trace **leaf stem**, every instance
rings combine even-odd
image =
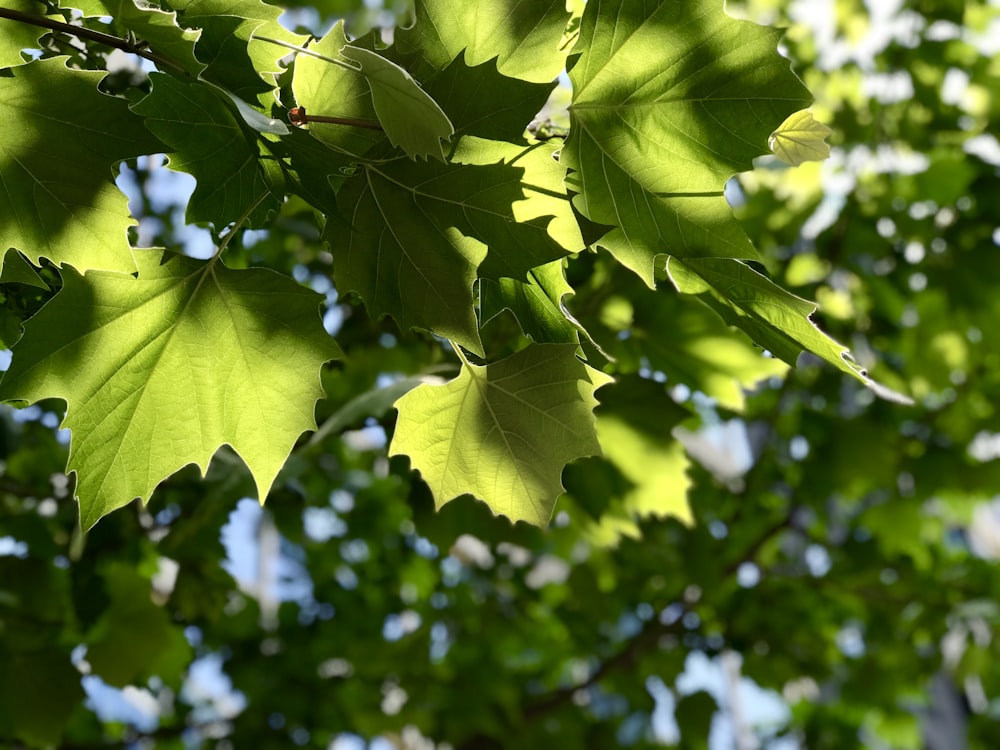
[[[460,345],[453,341],[449,339],[449,343],[458,356],[464,366],[471,369],[471,365],[465,355]]]
[[[293,107],[288,113],[288,121],[294,125],[303,125],[313,122],[346,125],[380,131],[384,130],[380,123],[369,120],[357,118],[320,115],[307,115],[304,107]]]
[[[212,264],[222,256],[221,255],[237,232],[246,222],[250,216],[268,196],[270,192],[265,190],[244,212],[233,224],[231,229],[221,238],[216,251],[211,260]]]
[[[139,56],[152,62],[162,68],[169,68],[177,72],[188,73],[182,66],[147,49],[146,43],[133,37],[123,38],[84,27],[52,19],[5,8],[0,8],[0,17],[66,34],[114,48]]]

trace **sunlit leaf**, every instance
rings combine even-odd
[[[341,210],[350,217],[350,230],[345,238],[337,226],[327,227],[334,254],[338,281],[344,290],[356,290],[374,315],[390,314],[403,327],[417,326],[454,340],[474,352],[482,353],[473,306],[472,286],[477,276],[522,278],[533,268],[583,248],[583,243],[560,182],[561,171],[551,157],[553,149],[549,145],[517,146],[467,137],[460,140],[451,155],[452,164],[416,164],[406,161],[362,166],[362,174],[350,181],[340,193]]]
[[[611,379],[576,358],[574,345],[533,345],[506,359],[486,366],[465,365],[457,379],[441,386],[421,385],[396,402],[399,416],[389,454],[405,454],[431,488],[438,508],[461,494],[470,493],[485,501],[495,513],[542,526],[549,522],[557,498],[562,492],[561,474],[565,464],[577,457],[600,454],[592,411],[597,404],[593,391]]]
[[[826,138],[833,133],[830,128],[816,120],[809,110],[803,110],[790,115],[769,137],[769,147],[778,158],[791,165],[796,166],[808,161],[823,161],[830,156],[830,146],[826,142]]]
[[[139,277],[95,271],[84,276],[66,271],[62,292],[26,325],[11,366],[0,383],[0,398],[33,401],[59,397],[68,403],[64,427],[73,431],[68,470],[76,473],[82,525],[89,529],[104,515],[138,497],[147,500],[158,483],[187,464],[197,464],[203,473],[217,448],[228,443],[248,463],[262,502],[290,450],[301,433],[315,428],[314,404],[323,395],[318,370],[326,360],[339,356],[339,349],[323,330],[317,312],[319,297],[290,280],[263,269],[230,270],[218,263],[176,258],[160,266],[160,251],[138,252]]]
[[[400,43],[404,48],[420,50],[430,63],[442,69],[463,52],[466,63],[473,67],[497,57],[497,66],[504,75],[535,82],[548,82],[555,78],[564,67],[565,51],[558,47],[569,18],[565,0],[475,0],[463,3],[460,12],[450,0],[419,0],[416,4],[416,24],[398,34]]]
[[[40,37],[47,32],[42,28],[12,21],[7,19],[0,19],[0,68],[12,67],[22,65],[29,60],[21,51],[28,49],[37,49]],[[45,16],[45,5],[38,0],[5,0],[4,5],[6,9],[39,16]]]
[[[376,114],[391,143],[402,148],[411,158],[434,156],[443,160],[442,141],[449,139],[454,132],[451,122],[435,101],[422,89],[407,71],[379,54],[363,48],[347,45],[340,52],[341,56],[357,64],[360,72],[369,85]]]
[[[36,265],[44,256],[58,265],[69,264],[80,270],[94,269],[134,271],[135,265],[127,239],[127,229],[135,223],[129,216],[126,197],[114,186],[112,167],[125,158],[163,151],[164,147],[129,110],[126,101],[102,94],[96,88],[104,74],[67,69],[61,57],[14,68],[10,77],[0,77],[0,101],[5,135],[0,141],[0,233],[3,251],[14,246]]]
[[[577,49],[583,51],[571,62],[570,77],[572,82],[571,133],[562,154],[579,210],[594,222],[615,227],[600,242],[652,287],[654,283],[657,256],[757,258],[757,253],[729,210],[722,188],[736,172],[751,169],[753,158],[767,152],[767,137],[788,114],[810,104],[809,94],[776,50],[780,32],[729,18],[716,0],[689,0],[667,3],[644,3],[637,0],[594,0],[587,4]]]

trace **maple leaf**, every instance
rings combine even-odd
[[[36,26],[5,21],[1,25],[3,30],[0,34],[0,69],[22,65],[29,61],[21,52],[25,49],[37,49],[39,38],[47,31]],[[45,6],[37,0],[5,0],[4,5],[5,9],[33,15],[44,15]]]
[[[178,22],[185,27],[202,30],[195,48],[196,57],[207,66],[202,77],[225,87],[234,94],[246,100],[252,100],[257,95],[272,90],[276,83],[276,75],[284,69],[279,61],[288,54],[288,48],[280,44],[301,45],[307,38],[288,31],[277,21],[283,10],[258,0],[173,0],[169,6],[178,13]]]
[[[125,158],[164,151],[165,146],[144,128],[141,119],[129,111],[126,101],[102,94],[96,89],[104,73],[67,69],[64,58],[51,58],[12,69],[10,76],[0,77],[0,110],[3,114],[4,136],[0,141],[0,233],[4,243],[0,251],[15,247],[38,266],[43,256],[57,265],[69,264],[81,271],[96,269],[134,272],[135,265],[126,230],[135,223],[129,216],[126,197],[114,186],[112,167]]]
[[[277,194],[283,192],[266,169],[267,161],[262,159],[257,136],[219,95],[215,90],[196,83],[185,83],[165,74],[151,73],[152,92],[131,109],[146,118],[146,126],[170,146],[170,166],[174,169],[191,173],[198,183],[188,205],[187,214],[190,221],[213,222],[219,227],[246,216],[247,226],[259,226],[281,205]]]
[[[347,183],[338,196],[343,211],[350,218],[350,230],[344,238],[332,223],[326,232],[333,249],[338,282],[344,290],[356,290],[374,315],[390,314],[402,327],[420,327],[451,339],[477,354],[483,354],[473,307],[472,284],[478,276],[524,278],[530,269],[582,249],[583,241],[568,201],[561,181],[562,169],[551,159],[553,147],[547,144],[529,147],[464,137],[456,145],[449,164],[416,164],[406,161],[364,165],[360,175]]]
[[[297,104],[313,114],[377,122],[378,118],[367,81],[356,71],[348,70],[323,58],[336,59],[341,51],[348,43],[341,20],[325,35],[305,48],[315,54],[298,54],[293,71],[292,90]],[[335,149],[359,156],[386,138],[384,133],[371,129],[313,122],[309,124],[309,132],[316,138]]]
[[[818,306],[781,288],[745,264],[731,259],[703,258],[684,261],[670,260],[666,271],[679,291],[698,295],[730,324],[743,330],[757,343],[793,367],[802,351],[807,350],[848,374],[868,383],[864,370],[849,358],[847,349],[821,332],[809,318]]]
[[[73,431],[67,471],[76,472],[82,527],[90,528],[104,515],[138,497],[146,501],[158,483],[187,464],[195,464],[204,472],[215,451],[227,443],[247,462],[262,501],[299,435],[315,428],[314,405],[323,394],[318,371],[324,362],[340,355],[339,348],[323,329],[317,312],[320,297],[287,278],[264,269],[231,270],[216,262],[176,257],[160,266],[160,251],[137,251],[139,277],[107,272],[65,273],[63,290],[25,325],[25,334],[15,346],[12,365],[0,383],[0,399],[33,401],[59,397],[68,403],[64,427]]]
[[[586,333],[563,306],[562,299],[574,292],[566,281],[563,261],[555,261],[530,270],[527,282],[509,278],[480,280],[480,309],[484,324],[507,309],[515,316],[523,333],[537,343],[567,343],[578,344],[580,335]]]
[[[504,75],[534,82],[549,82],[557,76],[564,67],[565,53],[559,50],[559,43],[570,17],[564,0],[473,0],[464,3],[459,13],[451,0],[419,0],[416,4],[416,24],[397,33],[398,43],[403,50],[419,50],[432,65],[442,69],[464,52],[465,63],[473,67],[497,57],[497,67]]]
[[[594,427],[595,389],[612,381],[610,377],[585,365],[575,355],[575,345],[535,344],[501,361],[484,366],[465,365],[457,378],[443,385],[420,385],[395,402],[399,414],[389,455],[406,454],[432,490],[438,509],[458,495],[470,493],[485,501],[495,513],[541,526],[547,525],[562,489],[561,473],[567,463],[576,458],[601,453]]]
[[[401,148],[412,158],[425,158],[432,155],[443,161],[444,155],[441,141],[449,139],[454,132],[452,124],[436,102],[422,89],[408,72],[398,65],[373,51],[347,44],[340,51],[341,56],[359,66],[359,71],[368,82],[375,111],[390,143]]]
[[[823,161],[830,156],[830,147],[825,140],[833,132],[829,127],[815,120],[814,116],[807,109],[791,114],[769,137],[769,146],[776,156],[784,162],[796,166],[808,161]]]
[[[570,78],[572,82],[571,133],[560,158],[571,171],[568,183],[579,194],[574,203],[593,222],[616,227],[599,242],[653,287],[656,256],[667,254],[682,257],[712,256],[754,258],[758,255],[729,209],[723,193],[724,182],[737,172],[752,168],[752,158],[767,152],[767,137],[788,114],[811,103],[809,93],[789,69],[789,62],[775,51],[780,31],[729,18],[716,0],[646,3],[635,0],[594,0],[587,4],[577,48],[584,51],[571,62]]]
[[[497,71],[495,61],[491,60],[471,68],[460,59],[456,59],[445,69],[428,80],[425,88],[448,115],[458,135],[473,135],[483,138],[522,143],[526,127],[543,107],[555,87],[555,83],[533,83],[502,75]]]
[[[79,9],[85,17],[109,17],[143,43],[149,50],[166,59],[195,78],[206,68],[195,56],[195,46],[201,34],[201,30],[181,28],[178,24],[176,12],[166,12],[154,6],[139,5],[131,0],[62,0],[61,6]]]

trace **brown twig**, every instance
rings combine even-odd
[[[305,125],[311,122],[346,125],[378,131],[383,131],[382,127],[379,123],[374,121],[356,118],[318,115],[307,115],[304,107],[293,107],[288,114],[288,118],[290,123],[297,126]]]
[[[0,17],[66,34],[114,48],[136,55],[155,63],[162,68],[169,68],[182,73],[187,73],[182,66],[149,50],[146,42],[132,38],[123,38],[84,27],[71,24],[10,9],[0,8]]]

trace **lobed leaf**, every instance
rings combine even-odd
[[[737,172],[751,168],[754,157],[767,152],[767,137],[788,114],[809,104],[810,95],[775,49],[780,32],[729,18],[716,0],[681,0],[677,2],[643,2],[639,0],[595,0],[587,4],[577,48],[584,50],[571,63],[570,76],[573,86],[570,136],[561,156],[570,171],[569,186],[580,195],[574,200],[581,213],[594,222],[615,227],[600,242],[652,287],[657,256],[757,258],[757,253],[728,208],[723,192],[724,182]]]
[[[679,291],[689,294],[697,294],[720,314],[727,323],[743,330],[757,343],[788,364],[795,365],[801,351],[809,351],[846,373],[869,383],[864,370],[850,359],[846,348],[821,332],[810,319],[817,306],[786,291],[746,265],[735,260],[709,258],[681,261],[671,258],[666,271]]]
[[[534,83],[501,75],[492,60],[471,68],[460,59],[456,59],[445,69],[427,81],[426,89],[449,117],[458,135],[471,135],[488,139],[521,142],[528,125],[544,106],[554,87],[554,83]]]
[[[3,238],[2,251],[14,246],[38,266],[43,256],[57,265],[70,265],[81,271],[93,269],[133,272],[135,265],[126,230],[135,223],[129,216],[127,200],[114,184],[112,167],[126,158],[163,151],[165,146],[144,128],[141,119],[129,111],[126,101],[102,94],[96,89],[104,73],[67,69],[64,58],[50,58],[12,69],[10,77],[0,77],[0,129],[5,135],[0,141],[0,234]]]
[[[178,22],[185,27],[202,30],[195,48],[196,57],[206,66],[202,77],[226,88],[234,94],[248,101],[275,88],[277,75],[284,69],[279,61],[288,55],[289,49],[266,39],[298,46],[304,43],[306,38],[288,31],[278,21],[282,9],[257,0],[174,0],[169,4],[178,14]]]
[[[328,228],[338,282],[343,289],[357,291],[374,315],[390,314],[403,327],[422,327],[482,355],[471,287],[476,278],[524,278],[530,269],[580,250],[584,245],[561,184],[561,169],[552,159],[551,145],[519,146],[467,137],[458,142],[451,156],[453,163],[417,165],[407,161],[362,165],[361,174],[348,182],[337,197],[351,224],[346,236],[338,236],[332,223]]]
[[[366,80],[355,71],[348,70],[323,58],[336,59],[347,43],[343,22],[339,21],[327,34],[307,47],[312,54],[298,54],[294,65],[292,88],[297,104],[305,108],[307,113],[377,122],[378,118]],[[318,139],[333,148],[360,157],[375,144],[385,140],[385,134],[374,130],[351,126],[316,123],[309,123],[309,132]]]
[[[796,166],[808,161],[823,161],[830,156],[830,148],[825,139],[834,132],[825,125],[815,120],[814,116],[807,109],[791,114],[769,137],[769,145],[774,154],[785,163]]]
[[[396,402],[399,415],[389,455],[406,454],[432,490],[438,509],[458,495],[470,493],[485,501],[495,513],[541,526],[547,525],[562,489],[561,473],[567,463],[576,458],[601,453],[594,428],[595,390],[612,379],[582,363],[575,355],[575,345],[535,344],[501,361],[484,366],[465,365],[457,378],[444,385],[419,385]]]
[[[464,3],[459,11],[451,0],[417,0],[416,5],[416,24],[397,33],[398,43],[405,50],[418,50],[435,67],[442,69],[464,52],[466,65],[475,66],[496,58],[499,71],[506,76],[534,82],[551,82],[564,67],[565,53],[558,48],[570,17],[564,0],[473,0]]]
[[[164,74],[152,73],[153,91],[131,109],[146,118],[146,126],[170,146],[170,167],[193,174],[198,183],[188,205],[187,215],[190,222],[211,222],[220,227],[239,219],[249,212],[248,226],[260,226],[280,204],[280,197],[273,192],[271,177],[265,170],[256,136],[221,98],[214,89],[198,83],[186,83]]]
[[[510,278],[492,279],[482,279],[480,283],[480,301],[481,317],[484,324],[507,309],[515,316],[523,333],[537,343],[578,344],[583,329],[562,304],[563,298],[574,293],[565,279],[564,261],[554,261],[530,270],[526,282]]]
[[[399,147],[411,158],[425,158],[432,155],[442,160],[444,156],[442,141],[449,139],[454,132],[451,122],[435,101],[423,90],[406,70],[372,50],[346,45],[340,51],[341,56],[359,66],[359,72],[368,82],[375,112],[390,142]]]
[[[214,452],[225,443],[233,447],[251,470],[262,502],[299,435],[316,427],[313,413],[316,400],[324,396],[318,375],[322,363],[341,354],[322,327],[316,311],[321,298],[287,278],[263,269],[229,270],[216,261],[203,262],[176,257],[160,266],[160,251],[138,251],[139,277],[106,272],[65,273],[63,290],[25,325],[24,337],[14,346],[13,362],[0,384],[0,399],[36,401],[54,397],[67,401],[64,427],[73,431],[67,471],[76,472],[83,528],[91,528],[101,517],[138,497],[146,501],[158,483],[185,465],[195,464],[204,472]]]
[[[157,55],[169,60],[191,76],[196,77],[207,67],[195,57],[195,47],[201,35],[200,29],[181,28],[177,21],[177,12],[167,12],[153,6],[144,4],[140,7],[134,0],[62,0],[61,6],[79,9],[85,17],[111,17],[116,24],[129,31]]]
[[[6,19],[0,19],[0,64],[0,68],[8,68],[22,65],[30,61],[21,52],[26,49],[38,49],[40,37],[48,32],[44,29],[34,26]],[[39,0],[5,0],[3,5],[6,9],[39,16],[45,16],[46,6]]]

